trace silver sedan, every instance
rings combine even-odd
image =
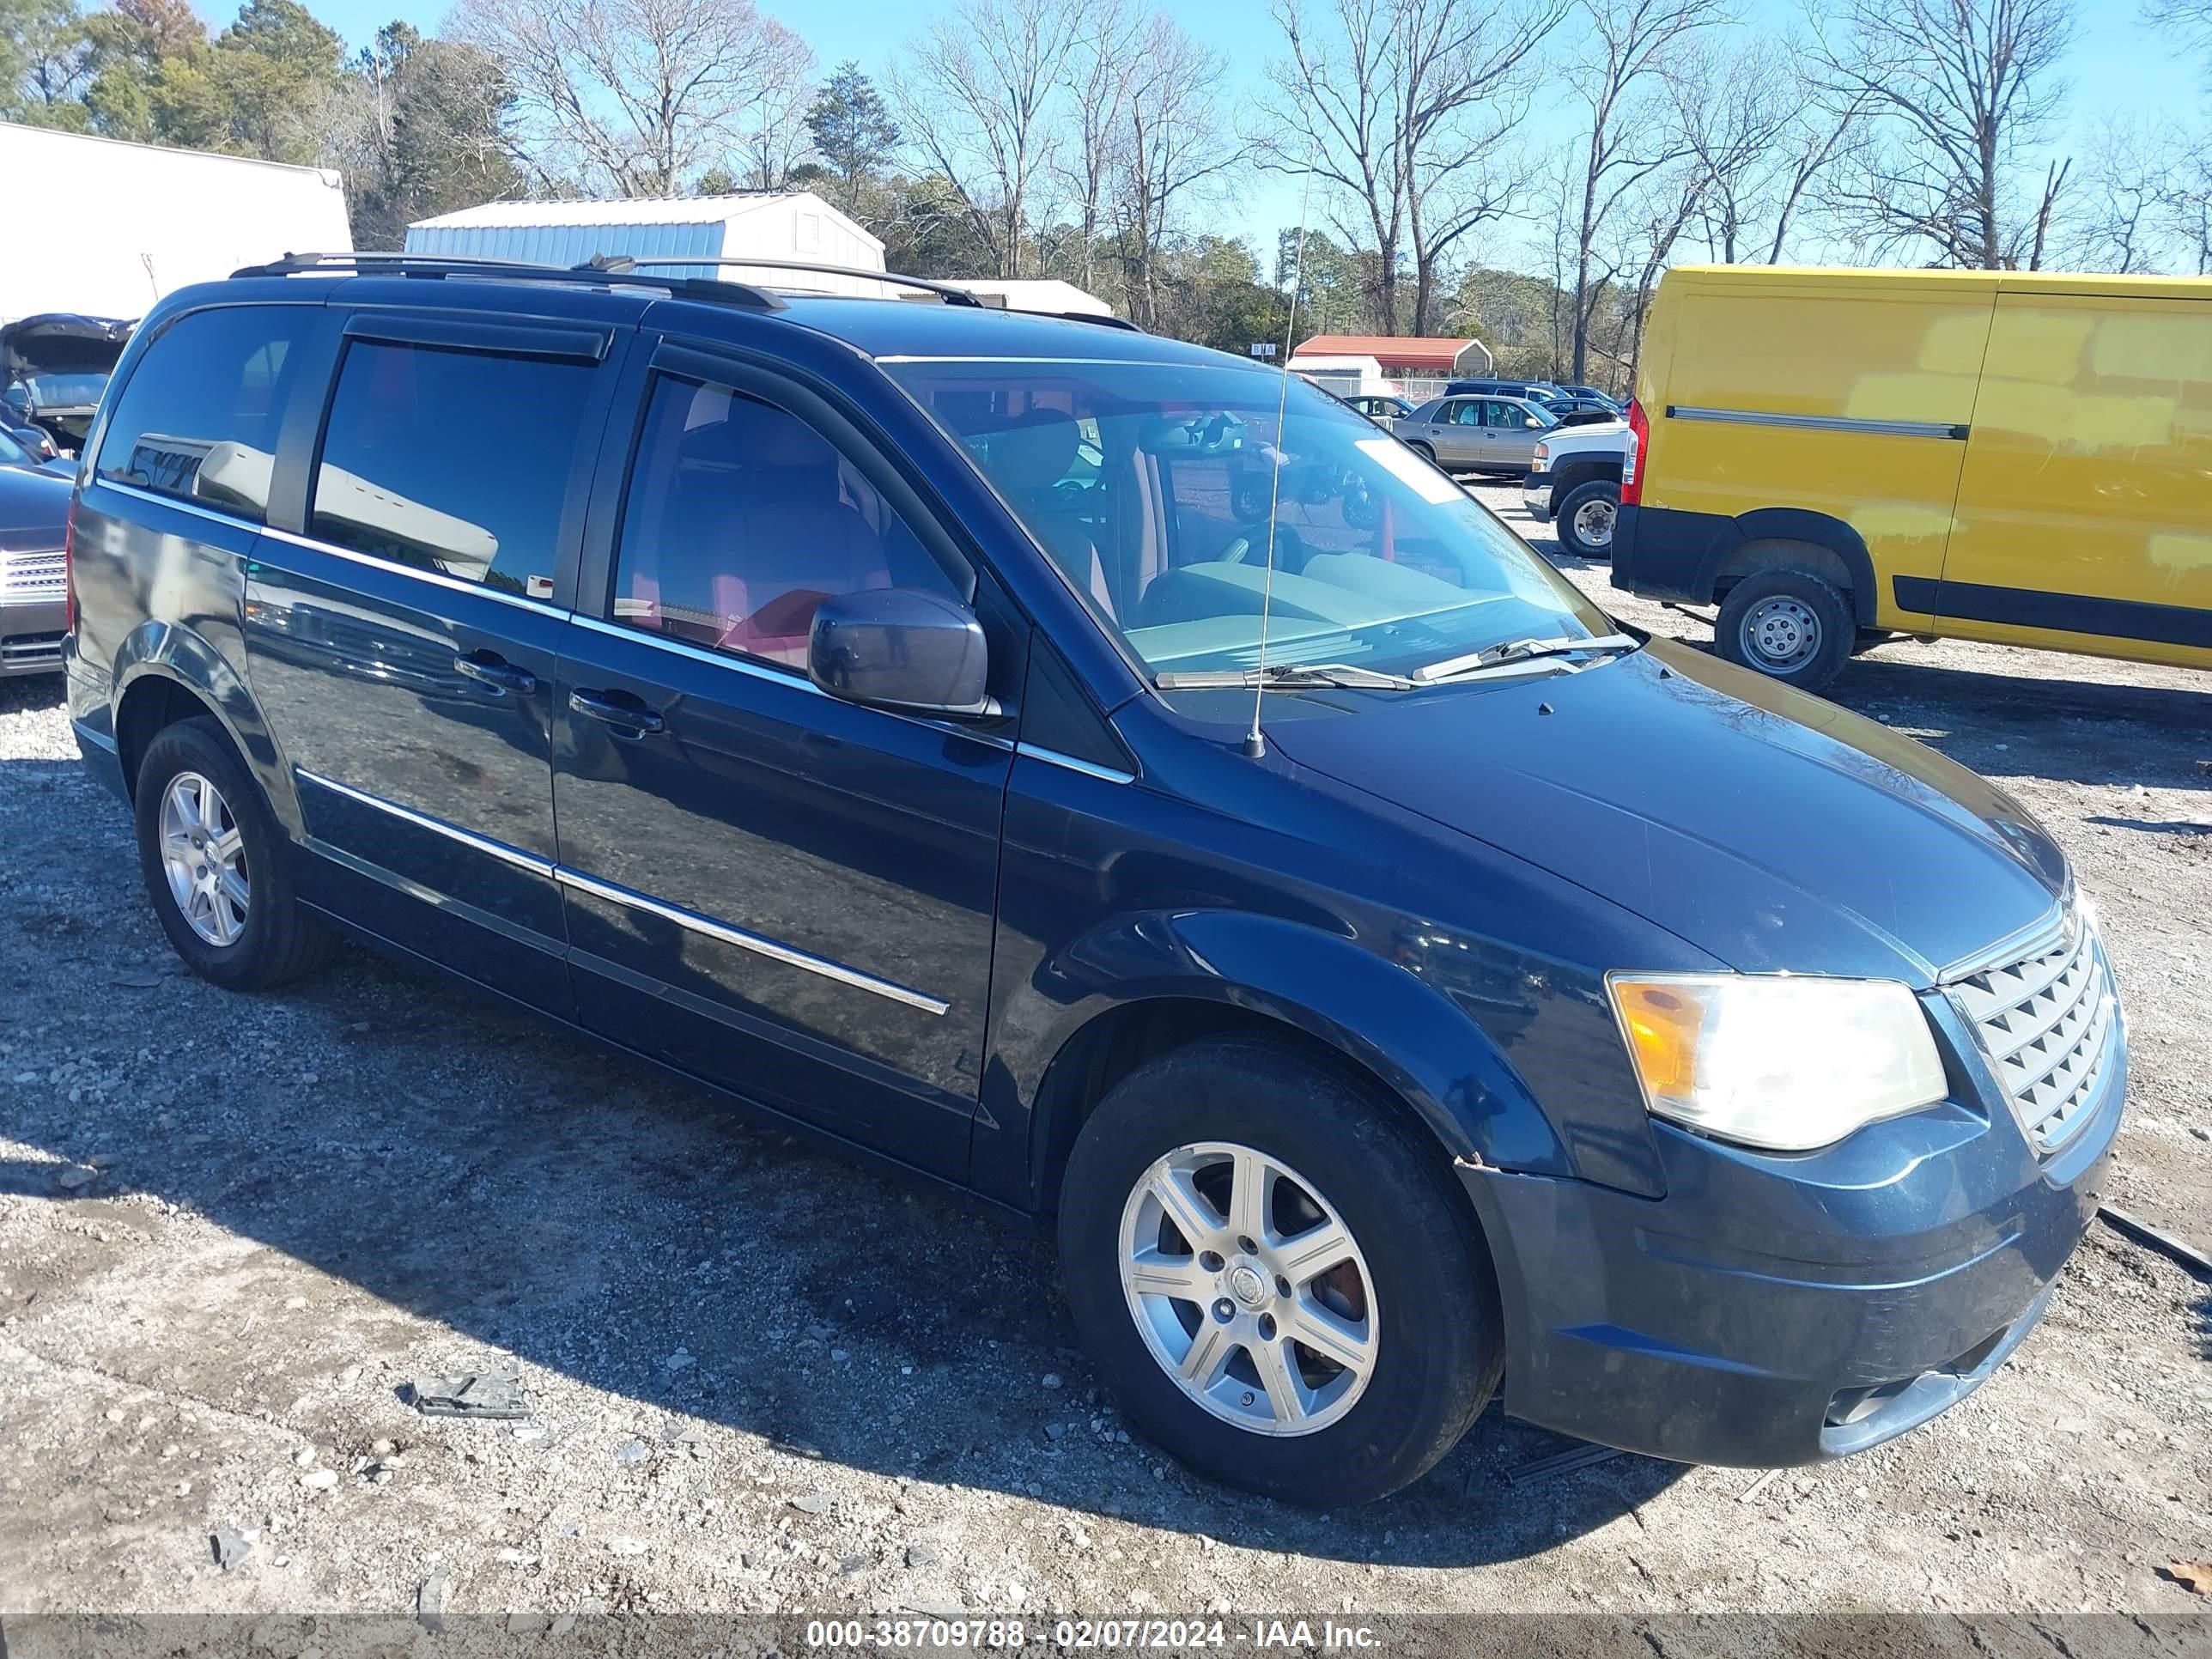
[[[1448,471],[1526,474],[1538,440],[1559,423],[1554,416],[1533,401],[1505,397],[1464,395],[1433,398],[1397,421],[1394,432],[1402,441]]]

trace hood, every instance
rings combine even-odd
[[[24,318],[0,326],[0,372],[9,380],[23,376],[112,373],[135,326],[134,322],[64,313],[46,313]]]
[[[1921,988],[2050,916],[2069,879],[2061,851],[2020,806],[1992,785],[1924,746],[1849,712],[1680,646],[1661,642],[1581,672],[1427,696],[1322,694],[1330,711],[1271,723],[1269,737],[1290,759],[1486,842],[1616,902],[1741,970],[1901,979]]]
[[[72,491],[71,481],[41,469],[0,466],[0,550],[48,551],[63,547]]]
[[[1564,422],[1543,436],[1547,441],[1553,441],[1563,436],[1571,436],[1577,441],[1591,440],[1601,447],[1617,447],[1625,441],[1628,428],[1625,421],[1616,418],[1606,418],[1571,423]]]

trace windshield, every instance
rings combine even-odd
[[[1261,606],[1267,605],[1268,663],[1329,662],[1399,672],[1510,641],[1607,632],[1605,618],[1458,485],[1342,404],[1291,377],[1278,433],[1279,373],[1231,367],[1097,362],[930,361],[884,365],[971,456],[1075,588],[1154,673],[1249,668],[1259,662]],[[1270,501],[1277,510],[1271,592],[1267,568]]]
[[[98,405],[109,376],[104,373],[64,373],[61,374],[35,374],[20,377],[9,390],[8,401],[15,407],[46,409]]]

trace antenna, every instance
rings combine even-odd
[[[1252,724],[1243,743],[1243,754],[1251,758],[1263,758],[1267,750],[1261,720],[1280,483],[1285,454],[1283,441],[1297,299],[1304,280],[1304,259],[1310,210],[1314,157],[1310,148],[1303,193],[1292,286],[1289,296],[1282,357],[1273,464],[1271,469],[1269,507]]]

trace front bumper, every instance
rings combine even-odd
[[[1552,515],[1552,501],[1553,495],[1552,475],[1547,472],[1532,472],[1525,477],[1522,484],[1524,510],[1539,522],[1548,522]]]
[[[61,672],[63,668],[62,643],[67,623],[67,605],[64,597],[33,599],[0,599],[0,678]]]
[[[2118,1126],[2125,1085],[2125,1050],[2117,1047],[2087,1127],[2053,1158],[2039,1163],[2011,1114],[1952,1104],[1866,1128],[1823,1153],[1778,1158],[1727,1146],[1656,1124],[1667,1197],[1645,1200],[1583,1182],[1460,1167],[1493,1247],[1507,1325],[1506,1410],[1531,1422],[1583,1438],[1674,1461],[1754,1467],[1799,1464],[1864,1449],[1929,1420],[1990,1376],[2039,1319],[2057,1276],[2095,1213],[2094,1186]]]

